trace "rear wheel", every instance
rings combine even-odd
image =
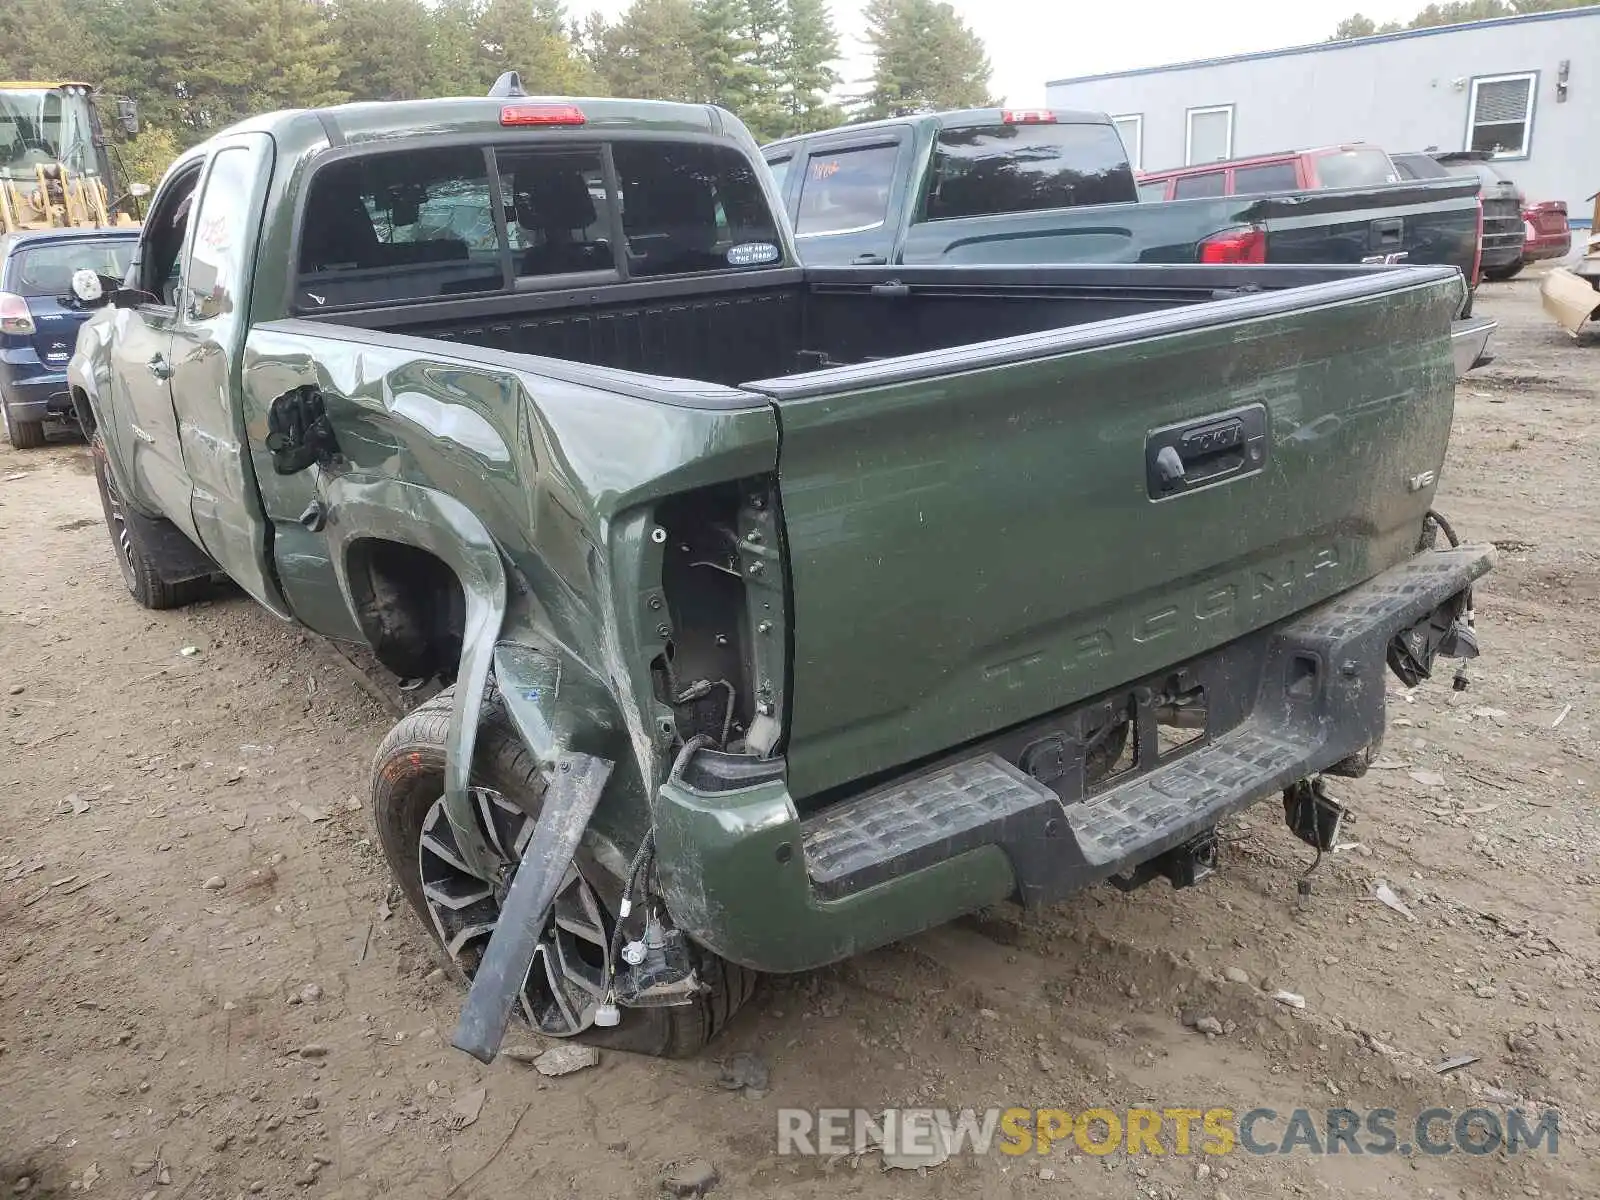
[[[22,421],[13,419],[4,407],[3,399],[0,399],[0,414],[4,420],[9,443],[16,449],[35,449],[46,445],[43,421]]]
[[[379,748],[373,771],[373,810],[381,844],[390,867],[418,915],[463,974],[471,979],[498,921],[501,905],[539,811],[545,784],[544,768],[515,734],[498,704],[490,704],[480,729],[470,785],[475,823],[498,861],[490,879],[468,868],[442,806],[446,741],[454,690],[447,689],[417,708],[394,727]],[[697,1053],[726,1023],[753,991],[757,975],[696,946],[698,975],[708,989],[688,1005],[624,1010],[620,1026],[596,1027],[593,1017],[608,984],[610,946],[623,886],[620,879],[581,848],[564,879],[517,1007],[521,1017],[541,1034],[662,1057],[685,1057]]]
[[[171,609],[190,603],[201,595],[206,584],[204,579],[169,583],[161,577],[154,562],[141,546],[136,531],[130,526],[125,506],[109,469],[104,441],[98,435],[92,440],[91,448],[104,514],[119,567],[128,590],[141,606],[155,610]]]

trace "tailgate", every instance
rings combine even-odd
[[[1476,179],[1448,179],[1369,188],[1316,191],[1261,200],[1257,219],[1266,221],[1268,232],[1268,262],[1358,263],[1391,259],[1413,265],[1454,267],[1469,275],[1478,249]]]
[[[1415,268],[747,385],[775,398],[781,431],[779,474],[793,604],[787,760],[789,789],[798,799],[911,762],[1179,663],[1335,595],[1412,554],[1451,430],[1454,377],[1449,323],[1462,297],[1458,275]],[[1169,449],[1186,462],[1187,482],[1172,480]]]
[[[34,350],[42,364],[59,371],[64,371],[75,347],[77,333],[87,315],[66,309],[52,297],[30,297],[27,302],[35,321],[35,333],[32,339]]]

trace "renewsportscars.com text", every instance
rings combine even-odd
[[[779,1109],[777,1127],[779,1154],[835,1156],[876,1148],[905,1157],[963,1154],[1047,1155],[1059,1147],[1063,1152],[1101,1156],[1124,1150],[1128,1155],[1289,1155],[1293,1154],[1424,1155],[1559,1152],[1559,1115],[1550,1110],[1531,1116],[1520,1109],[1427,1109],[1412,1115],[1389,1109],[1296,1109],[1285,1112],[1263,1107],[1240,1111],[1230,1108],[1093,1108],[1081,1110],[1015,1107],[986,1109]]]

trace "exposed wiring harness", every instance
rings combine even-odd
[[[676,671],[670,657],[663,656],[661,660],[671,705],[676,706],[700,700],[719,687],[726,690],[728,698],[724,714],[720,740],[717,744],[719,749],[726,749],[731,733],[737,705],[737,693],[733,685],[726,679],[711,680],[701,679],[680,690]]]
[[[615,988],[616,964],[621,954],[624,936],[624,926],[631,914],[636,893],[647,898],[650,894],[647,879],[654,855],[655,832],[653,826],[644,835],[629,867],[613,930],[607,958],[607,989],[605,1003],[612,1006],[616,1004]],[[694,753],[712,744],[712,739],[703,733],[691,739],[679,750],[669,774],[669,780],[681,777]]]

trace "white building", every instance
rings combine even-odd
[[[1156,170],[1220,159],[1358,141],[1372,142],[1390,151],[1490,149],[1531,201],[1566,200],[1573,224],[1587,224],[1592,207],[1586,198],[1600,189],[1600,5],[1054,81],[1046,85],[1049,106],[1107,112],[1115,118],[1137,170]]]

